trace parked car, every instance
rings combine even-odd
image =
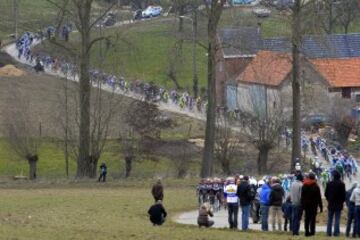
[[[262,18],[269,17],[271,13],[271,10],[264,8],[257,8],[252,11],[254,15],[255,14],[257,17]]]
[[[96,27],[108,27],[113,26],[116,22],[116,18],[115,14],[111,13],[109,13],[100,20],[98,22],[96,25]]]
[[[104,26],[112,26],[116,23],[116,19],[115,14],[111,13],[108,13],[105,17],[103,21]]]
[[[142,10],[142,17],[144,18],[148,18],[155,17],[161,15],[162,11],[162,7],[158,6],[151,6],[147,7],[143,12]]]
[[[133,14],[133,18],[134,20],[138,20],[142,19],[142,12],[144,12],[140,9],[136,10],[135,10]]]

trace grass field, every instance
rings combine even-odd
[[[63,149],[59,142],[58,143],[49,141],[51,142],[45,142],[41,147],[39,153],[38,172],[39,182],[43,179],[63,179],[66,177],[65,172],[65,161]],[[169,158],[160,156],[156,162],[145,158],[134,162],[132,176],[134,178],[150,178],[156,176],[173,176],[175,173],[175,169],[172,162]],[[22,174],[26,176],[28,175],[28,163],[19,157],[13,152],[4,139],[0,140],[0,175],[3,179]],[[108,176],[109,180],[118,179],[124,177],[125,171],[125,165],[124,158],[120,152],[120,145],[114,141],[108,143],[104,152],[100,160],[106,162],[109,170]],[[76,171],[76,163],[74,159],[70,157],[70,179],[74,178]],[[192,172],[194,175],[197,167],[193,167]]]
[[[26,1],[19,0],[18,3],[18,33],[20,34],[24,31],[38,31],[43,28],[50,25],[55,21],[56,13],[54,8],[48,1],[44,0],[24,0]],[[14,34],[15,32],[14,9],[13,0],[0,0],[0,39],[5,38],[10,34]]]
[[[196,226],[188,226],[176,224],[172,220],[179,212],[196,209],[196,204],[193,185],[189,183],[165,182],[165,197],[164,204],[170,216],[162,227],[154,227],[148,222],[147,211],[153,200],[150,194],[150,182],[106,184],[74,183],[59,185],[38,186],[34,185],[25,185],[18,187],[4,189],[0,190],[0,239],[35,240],[55,240],[74,239],[78,240],[93,239],[99,239],[163,240],[216,240],[220,239],[233,240],[243,239],[254,240],[264,239],[271,240],[305,239],[302,236],[295,238],[285,233],[242,232],[225,229],[200,229]],[[322,234],[318,234],[314,239],[328,239]]]

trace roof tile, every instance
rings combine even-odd
[[[360,87],[360,58],[345,58],[343,59],[315,59],[311,60],[311,61],[315,68],[328,82],[331,86],[336,88],[349,87]]]
[[[292,67],[291,60],[291,55],[287,53],[282,53],[270,51],[259,51],[255,58],[253,59],[241,74],[237,77],[236,81],[241,82],[259,84],[271,86],[276,86],[280,85],[291,71]]]

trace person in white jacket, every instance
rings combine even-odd
[[[355,223],[353,231],[353,237],[360,237],[360,184],[357,184],[357,186],[352,193],[350,199],[350,201],[355,203]]]
[[[239,200],[237,194],[237,186],[235,183],[235,179],[233,178],[228,178],[227,180],[227,184],[224,189],[224,197],[225,197],[228,209],[228,220],[230,227],[230,229],[237,229],[238,227],[238,212],[239,206],[238,202]]]

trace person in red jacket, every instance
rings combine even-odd
[[[315,229],[316,225],[316,219],[318,208],[319,208],[321,213],[323,211],[323,207],[322,202],[320,189],[316,181],[315,174],[313,173],[309,173],[308,177],[305,179],[303,185],[301,195],[301,204],[303,209],[305,213],[305,236],[314,236],[316,231]]]

